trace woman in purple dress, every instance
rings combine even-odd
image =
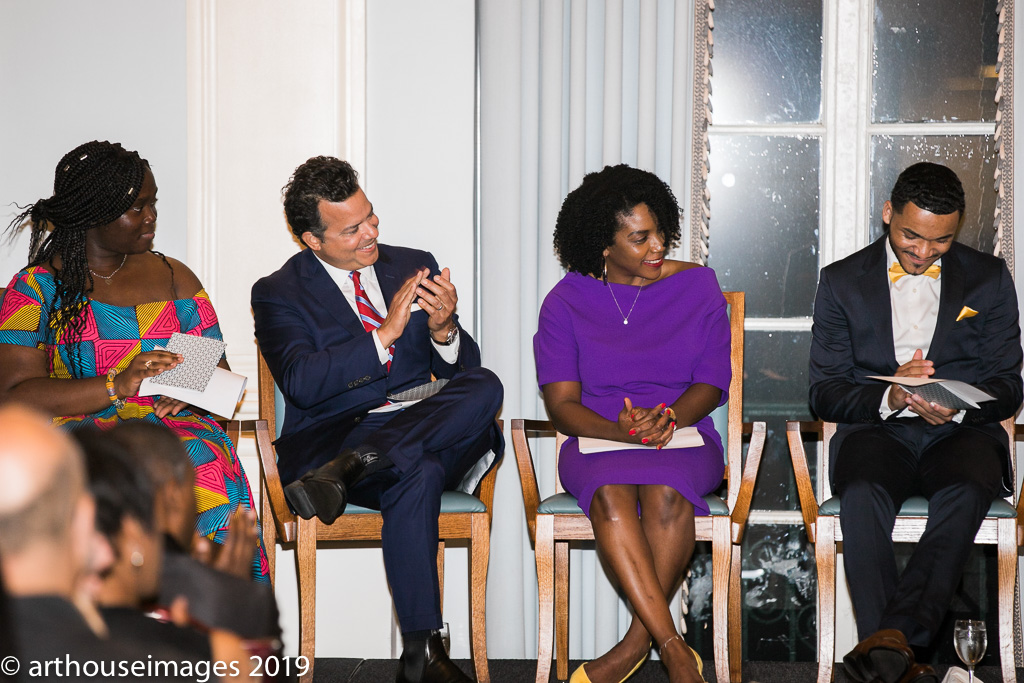
[[[631,603],[636,614],[623,640],[601,657],[578,668],[571,683],[625,681],[647,657],[652,643],[657,644],[672,683],[701,681],[701,662],[677,631],[667,602],[681,581],[694,547],[694,516],[709,514],[702,496],[716,489],[724,473],[723,447],[709,414],[726,400],[730,377],[730,336],[725,302],[712,269],[663,258],[680,240],[680,209],[671,189],[654,174],[621,165],[586,175],[581,186],[567,196],[556,221],[554,249],[568,273],[549,293],[542,306],[534,347],[539,381],[547,411],[557,429],[572,437],[592,437],[624,442],[624,449],[582,455],[576,438],[567,439],[559,458],[560,480],[592,521],[598,552]],[[694,426],[703,438],[703,446],[680,449],[666,448],[677,427]]]

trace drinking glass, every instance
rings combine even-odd
[[[986,627],[984,622],[979,620],[956,620],[954,631],[954,647],[961,661],[968,667],[969,679],[970,683],[974,683],[974,667],[981,660],[985,653],[987,645]]]

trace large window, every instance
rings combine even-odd
[[[807,401],[807,367],[813,298],[819,269],[882,236],[881,207],[900,169],[919,160],[932,160],[947,164],[959,174],[965,186],[968,207],[959,240],[987,252],[997,250],[997,64],[1000,54],[997,0],[716,0],[713,17],[706,189],[696,200],[707,219],[703,234],[696,225],[694,240],[702,240],[723,288],[747,292],[745,420],[768,420],[769,438],[755,500],[757,526],[748,533],[744,555],[745,659],[815,659],[814,562],[802,529],[785,440],[785,419],[811,419]],[[980,577],[967,603],[984,605],[985,562],[978,558],[967,575]]]

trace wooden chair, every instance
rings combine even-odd
[[[730,311],[732,377],[729,390],[726,454],[727,500],[714,495],[705,496],[712,515],[695,518],[696,539],[712,542],[714,650],[717,681],[741,681],[741,656],[740,549],[766,436],[765,422],[742,423],[743,407],[744,292],[725,292]],[[568,639],[569,545],[571,541],[594,540],[590,521],[582,512],[573,496],[565,492],[557,476],[557,456],[565,437],[555,431],[549,421],[512,419],[513,444],[521,480],[524,504],[531,541],[535,545],[539,599],[539,623],[537,683],[548,683],[552,657],[553,618],[558,680],[568,679]],[[541,500],[528,437],[556,435],[556,494]],[[745,469],[743,465],[742,443],[744,434],[751,434]]]
[[[801,509],[808,538],[815,545],[818,585],[818,683],[832,682],[835,651],[836,567],[836,543],[843,541],[839,521],[840,499],[833,496],[829,479],[829,444],[836,431],[836,423],[788,421],[787,437],[796,480]],[[998,546],[998,574],[999,650],[1004,683],[1016,682],[1015,644],[1019,652],[1021,635],[1015,625],[1019,618],[1015,597],[1019,575],[1017,559],[1018,546],[1024,543],[1024,532],[1021,528],[1021,500],[1015,495],[994,501],[975,539],[975,544],[994,544]],[[927,520],[928,500],[916,495],[905,502],[898,513],[892,536],[894,542],[917,542],[923,534]],[[821,496],[816,498],[810,476],[803,438],[805,434],[815,434],[821,443],[818,471],[818,486]],[[1015,430],[1014,417],[1001,422],[1008,434],[1011,448],[1015,448]]]
[[[316,547],[318,543],[330,541],[380,541],[382,518],[379,512],[350,504],[343,515],[330,525],[324,525],[318,519],[304,520],[292,513],[286,504],[271,439],[278,434],[278,420],[283,419],[284,401],[258,348],[259,420],[244,424],[254,430],[261,469],[261,488],[263,536],[270,568],[270,579],[274,581],[277,544],[294,544],[298,568],[297,585],[299,599],[300,633],[299,654],[307,657],[310,667],[302,682],[312,681],[315,644],[316,575]],[[480,483],[476,496],[458,492],[445,492],[442,497],[439,521],[438,569],[442,599],[444,584],[444,550],[447,541],[468,541],[470,554],[470,613],[472,625],[471,646],[477,680],[481,683],[489,683],[486,643],[485,601],[489,553],[489,539],[496,472],[496,465]]]

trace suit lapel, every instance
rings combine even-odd
[[[878,347],[884,352],[886,363],[894,369],[898,366],[895,357],[891,301],[885,268],[885,241],[888,237],[884,236],[872,245],[865,260],[864,269],[859,278],[858,287],[863,294],[868,322],[874,333]]]
[[[366,333],[363,325],[334,281],[312,251],[307,249],[308,256],[303,263],[302,274],[305,281],[308,294],[332,315],[334,319],[354,337]]]
[[[955,252],[955,245],[942,257],[940,299],[935,330],[929,348],[928,358],[936,362],[944,346],[946,337],[951,330],[963,305],[966,275],[961,263]]]
[[[398,279],[395,273],[393,266],[392,256],[386,246],[378,244],[378,258],[373,267],[382,295],[389,310],[391,306],[391,301],[402,283]]]

